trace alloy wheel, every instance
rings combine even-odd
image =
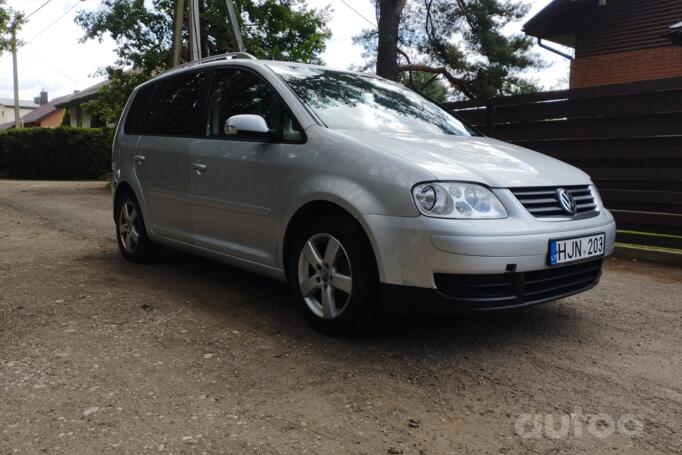
[[[352,274],[350,261],[346,251],[337,238],[328,234],[320,233],[311,237],[304,244],[298,260],[298,281],[300,291],[309,309],[320,318],[333,319],[339,316],[347,307],[350,300],[352,288]]]
[[[139,234],[137,226],[137,222],[138,212],[133,202],[127,199],[122,206],[119,213],[119,235],[121,243],[126,252],[132,254],[134,253],[137,247],[139,239]]]

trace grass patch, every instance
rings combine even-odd
[[[663,247],[650,246],[635,244],[616,242],[616,247],[628,248],[647,251],[660,252],[674,254],[678,255],[682,255],[682,249],[669,248]]]
[[[678,239],[682,239],[682,236],[667,234],[653,233],[640,231],[624,230],[617,230],[618,233],[629,234],[648,236],[655,237],[671,238]]]

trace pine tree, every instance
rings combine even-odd
[[[509,23],[520,20],[528,13],[529,5],[521,1],[501,0],[410,0],[402,11],[399,30],[397,55],[389,57],[399,62],[398,68],[400,72],[423,72],[441,75],[454,90],[454,98],[484,99],[496,96],[537,91],[537,86],[524,73],[542,67],[544,63],[532,52],[533,40],[522,34],[507,34],[504,29]],[[378,36],[376,30],[368,30],[356,38],[356,42],[363,44],[368,55],[373,55]],[[380,3],[391,0],[376,0]]]

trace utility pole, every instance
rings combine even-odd
[[[236,11],[232,0],[226,0],[226,4],[228,13],[229,27],[234,44],[236,45],[239,52],[245,52],[245,48],[240,31],[239,24],[237,18]]]
[[[21,128],[19,97],[18,72],[17,63],[17,27],[18,19],[15,15],[11,27],[11,50],[13,58],[13,71],[14,93],[14,102],[15,124],[15,128]]]
[[[190,57],[190,61],[193,61],[201,59],[201,42],[200,19],[198,0],[189,0],[189,37]]]
[[[200,23],[199,0],[187,0],[189,13],[188,16],[190,61],[194,61],[201,58],[201,38]],[[171,64],[173,67],[179,65],[181,60],[182,40],[182,29],[184,17],[184,10],[185,0],[175,0],[175,8],[173,32],[172,57]],[[245,52],[245,48],[241,34],[235,8],[232,0],[225,0],[228,14],[228,22],[231,37],[239,52]]]
[[[182,47],[182,29],[184,18],[185,0],[176,0],[175,9],[173,35],[173,42],[171,66],[174,67],[181,63]]]

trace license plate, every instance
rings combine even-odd
[[[594,257],[600,257],[604,255],[605,245],[605,233],[600,233],[587,236],[568,239],[554,240],[550,240],[549,251],[549,261],[550,265],[555,265],[569,263],[583,260]]]

